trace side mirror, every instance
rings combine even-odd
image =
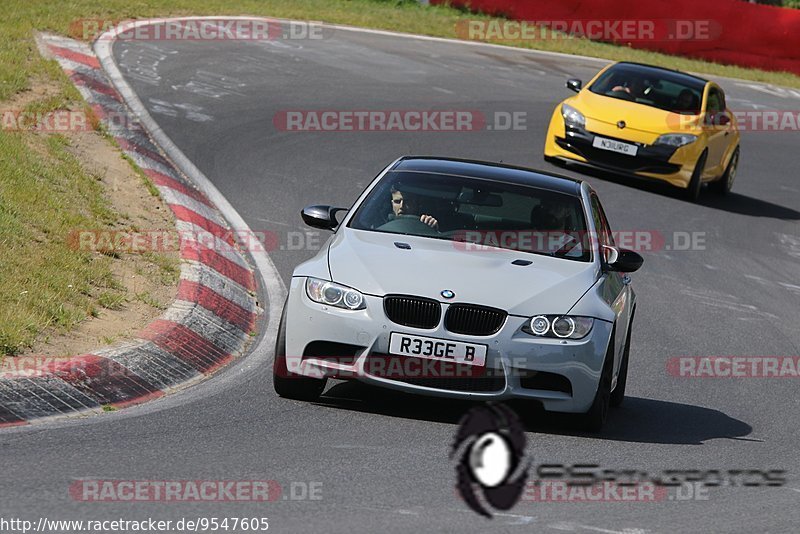
[[[580,92],[582,88],[582,82],[580,79],[572,78],[567,80],[566,85],[567,88],[575,92]]]
[[[644,259],[641,255],[634,251],[627,249],[603,246],[602,251],[606,268],[611,271],[622,272],[628,273],[636,271],[642,266]]]
[[[337,227],[339,223],[336,219],[335,214],[341,211],[347,211],[347,208],[339,208],[326,205],[313,205],[305,207],[301,212],[301,216],[305,224],[312,227],[332,231]]]

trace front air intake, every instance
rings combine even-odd
[[[448,309],[445,318],[445,326],[448,331],[460,334],[478,336],[487,336],[497,333],[502,327],[508,314],[504,311],[499,309],[469,304],[453,304]]]
[[[413,296],[397,295],[389,295],[383,298],[385,312],[387,316],[392,322],[405,326],[423,329],[434,329],[439,323],[441,316],[441,304],[436,300]]]

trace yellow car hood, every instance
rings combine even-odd
[[[620,121],[625,121],[627,129],[658,135],[666,133],[675,132],[679,115],[660,109],[646,105],[620,99],[595,94],[586,89],[567,103],[580,111],[588,119],[615,126]]]

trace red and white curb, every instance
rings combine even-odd
[[[40,34],[38,41],[41,52],[57,60],[125,154],[131,158],[153,182],[176,217],[178,230],[191,230],[180,235],[207,234],[203,240],[182,239],[180,248],[181,272],[176,299],[168,310],[144,329],[134,341],[66,359],[45,360],[35,357],[14,358],[14,370],[0,374],[0,427],[23,425],[35,419],[103,411],[106,406],[120,408],[154,399],[202,379],[244,352],[260,311],[255,298],[256,284],[255,271],[243,254],[233,246],[231,226],[212,200],[189,181],[150,139],[144,126],[132,114],[123,98],[106,75],[98,58],[88,44],[58,36]]]

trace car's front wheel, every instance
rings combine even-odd
[[[600,432],[605,424],[607,419],[610,406],[614,353],[614,337],[612,333],[597,390],[592,404],[588,412],[583,415],[583,427],[587,430],[594,433]]]
[[[281,318],[276,343],[273,370],[273,383],[275,391],[279,396],[296,400],[311,401],[317,400],[325,387],[327,379],[323,378],[306,377],[289,372],[286,359],[286,311],[287,307],[285,302]]]
[[[625,396],[629,363],[631,336],[633,328],[633,321],[635,312],[635,308],[630,320],[624,348],[622,361],[620,365],[616,386],[612,392],[611,391],[610,402],[611,406],[618,407],[622,404]]]
[[[708,153],[705,150],[698,159],[692,174],[686,193],[688,200],[695,202],[699,199],[702,183],[701,181],[707,158]]]

